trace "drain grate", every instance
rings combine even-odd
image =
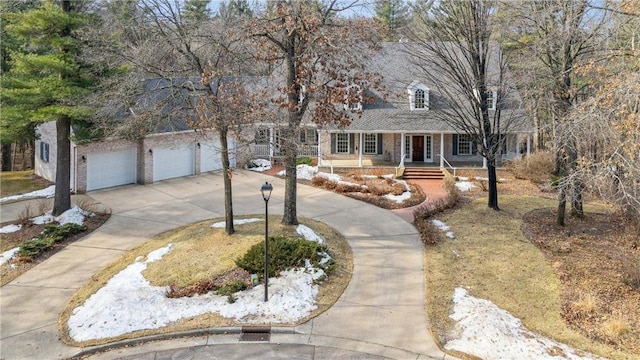
[[[242,327],[242,332],[240,337],[240,341],[248,341],[261,342],[259,341],[265,342],[270,341],[270,335],[271,327]]]

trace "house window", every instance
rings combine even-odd
[[[342,154],[346,154],[350,153],[350,138],[349,134],[345,133],[337,133],[336,136],[336,152]]]
[[[316,129],[314,128],[308,128],[306,129],[301,129],[299,135],[299,140],[301,144],[318,144],[318,134]]]
[[[49,162],[49,144],[44,142],[40,142],[40,159],[45,162]]]
[[[496,110],[497,98],[497,91],[487,91],[486,95],[487,107],[490,110]]]
[[[261,129],[257,131],[256,130],[255,139],[256,144],[268,144],[270,139],[270,136],[269,129]]]
[[[378,134],[364,134],[364,153],[367,154],[376,154],[378,153],[377,149],[378,141]]]
[[[457,150],[457,154],[460,155],[472,155],[472,149],[473,143],[471,138],[472,137],[467,134],[460,134],[459,136],[458,134]]]
[[[346,109],[355,111],[362,110],[362,91],[359,85],[353,85],[347,88],[345,98],[345,107]]]
[[[429,104],[429,90],[427,86],[416,80],[411,83],[407,88],[408,92],[410,96],[410,110],[428,110]]]
[[[415,108],[418,109],[424,109],[425,107],[425,91],[421,89],[417,89],[414,96],[415,100]]]

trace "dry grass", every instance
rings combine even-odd
[[[584,314],[592,314],[598,309],[597,302],[598,301],[597,297],[590,293],[585,294],[581,294],[577,300],[572,303],[572,310]]]
[[[226,326],[238,326],[245,325],[215,314],[209,314],[181,320],[165,328],[140,331],[119,336],[115,338],[77,343],[68,336],[68,329],[66,325],[73,309],[79,306],[90,296],[104,286],[109,279],[133,262],[139,256],[143,256],[170,243],[174,245],[174,249],[160,260],[150,264],[144,275],[152,283],[158,285],[167,285],[173,283],[187,284],[215,276],[236,268],[233,260],[244,253],[250,246],[264,239],[264,221],[235,226],[236,234],[228,237],[222,229],[211,229],[211,224],[225,219],[215,219],[199,222],[166,232],[127,253],[103,270],[95,274],[71,299],[61,314],[58,325],[63,341],[76,346],[92,346],[125,339],[197,329],[203,329]],[[320,286],[319,294],[316,299],[318,307],[311,315],[291,326],[307,321],[325,311],[335,303],[346,287],[350,279],[353,267],[353,261],[351,249],[346,240],[338,231],[322,223],[308,219],[299,218],[300,223],[307,225],[319,235],[325,238],[326,243],[336,262],[333,272]],[[269,216],[269,235],[299,236],[295,232],[296,227],[281,225],[281,216]]]
[[[624,335],[630,331],[630,327],[627,321],[624,316],[620,315],[616,315],[606,320],[602,325],[602,330],[605,335],[612,339],[617,339]]]
[[[45,188],[51,184],[50,182],[35,175],[33,170],[25,170],[27,171],[0,172],[0,197],[4,197],[19,194],[25,193]]]
[[[452,329],[454,323],[448,318],[454,287],[464,287],[474,296],[487,299],[519,318],[527,328],[575,347],[611,358],[627,358],[628,354],[591,340],[566,325],[561,315],[561,285],[553,267],[541,252],[522,233],[523,216],[530,211],[555,205],[553,200],[529,196],[501,196],[501,211],[497,212],[487,208],[485,198],[478,199],[457,211],[444,214],[438,217],[449,225],[456,236],[456,240],[447,239],[436,246],[425,248],[425,268],[431,269],[425,273],[426,289],[426,310],[437,342],[446,343],[448,331]]]

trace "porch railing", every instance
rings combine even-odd
[[[446,159],[441,153],[440,155],[439,155],[442,160],[447,166],[449,168],[453,170],[453,175],[455,178],[456,174],[456,167],[453,167]]]
[[[251,144],[251,151],[254,156],[265,158],[269,158],[274,155],[275,157],[283,155],[278,147],[274,148],[274,152],[272,155],[271,153],[269,144]],[[298,157],[318,157],[318,145],[302,145],[298,147]]]

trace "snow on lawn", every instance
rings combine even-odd
[[[7,225],[1,228],[0,229],[0,234],[6,234],[15,232],[19,231],[22,227],[22,225],[20,224],[14,225],[16,224],[10,224],[12,225]]]
[[[486,360],[499,359],[598,359],[597,357],[573,349],[567,346],[532,332],[522,326],[521,321],[488,300],[476,298],[469,295],[465,289],[456,288],[453,297],[453,312],[450,316],[457,324],[454,339],[446,342],[445,349],[460,351]],[[551,354],[563,354],[555,356]]]
[[[6,251],[1,254],[0,255],[0,265],[1,265],[7,262],[12,259],[19,250],[21,248],[17,247]]]
[[[46,224],[54,222],[58,222],[61,226],[68,223],[74,223],[79,225],[83,224],[85,216],[93,216],[94,214],[82,210],[79,206],[75,205],[75,206],[65,212],[57,217],[52,216],[52,211],[49,211],[43,215],[30,219],[35,224]]]
[[[180,298],[167,298],[165,294],[169,287],[152,286],[142,275],[148,264],[159,260],[172,249],[172,243],[148,254],[144,262],[141,256],[133,263],[110,279],[106,285],[86,300],[84,304],[74,310],[68,322],[70,336],[77,341],[82,341],[113,337],[139,330],[160,328],[180,319],[215,312],[224,317],[247,323],[273,324],[294,322],[307,316],[317,308],[315,300],[318,293],[318,286],[314,282],[325,275],[324,270],[312,268],[308,261],[305,267],[281,272],[279,277],[269,279],[269,302],[264,302],[264,285],[257,285],[251,289],[234,294],[236,301],[229,304],[227,296],[219,296],[212,293]],[[319,237],[311,230],[303,236]]]
[[[246,168],[249,170],[253,171],[262,172],[269,170],[272,168],[271,162],[269,160],[261,159],[254,159],[249,161]]]
[[[9,201],[29,199],[36,198],[52,198],[55,194],[55,185],[52,185],[46,188],[27,193],[9,196],[0,198],[0,203]]]
[[[453,232],[449,231],[447,231],[451,228],[445,223],[439,220],[433,218],[432,222],[434,226],[445,233],[446,236],[451,239],[455,239],[455,236]]]
[[[296,175],[297,179],[299,179],[312,180],[314,176],[315,177],[318,172],[318,171],[317,167],[310,166],[305,164],[301,164],[296,166]],[[286,174],[286,170],[283,170],[279,172],[278,171],[277,176],[285,176]]]
[[[460,191],[465,192],[470,190],[476,186],[471,182],[467,181],[459,181],[455,183],[455,185]]]
[[[256,222],[263,221],[263,219],[251,218],[249,219],[242,219],[234,220],[233,223],[235,225],[241,225],[243,224]],[[213,224],[211,227],[214,228],[223,228],[226,226],[226,222],[218,222]]]
[[[298,234],[302,236],[307,240],[316,242],[320,243],[324,243],[325,239],[318,235],[310,228],[304,225],[300,224],[299,224],[296,230]]]

